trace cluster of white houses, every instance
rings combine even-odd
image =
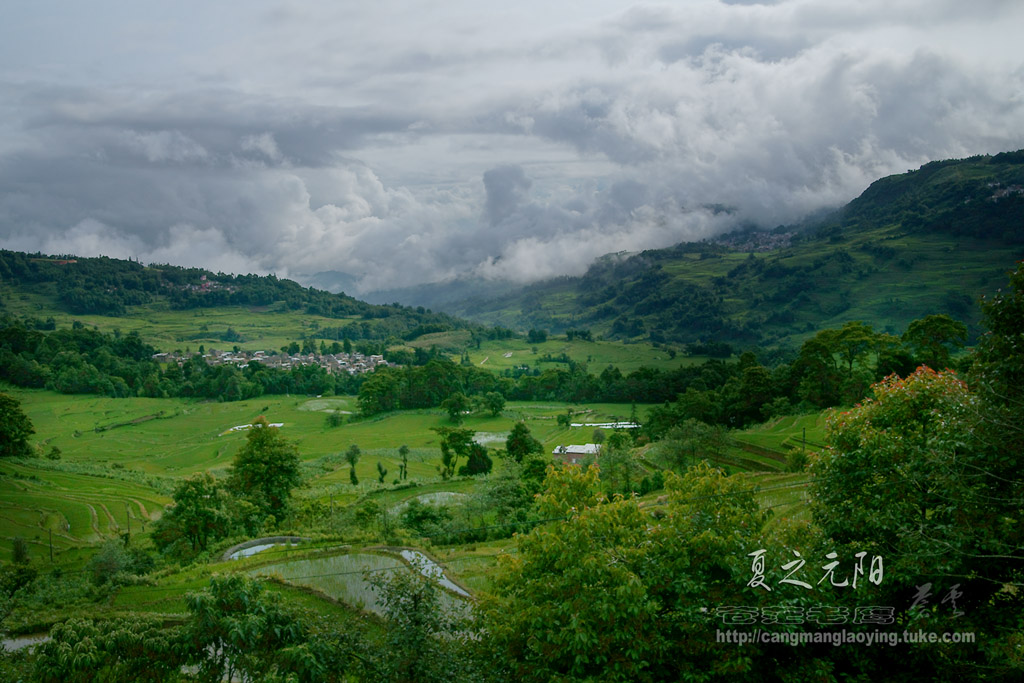
[[[281,353],[267,353],[263,351],[220,351],[210,349],[201,355],[208,365],[234,364],[242,370],[252,362],[257,362],[266,367],[288,370],[294,367],[315,365],[321,367],[330,373],[339,373],[360,374],[372,371],[382,365],[391,365],[380,355],[364,355],[359,353],[317,354],[300,354],[292,355]],[[180,367],[188,358],[198,355],[197,353],[185,354],[178,352],[154,354],[153,359],[162,363],[177,363]]]

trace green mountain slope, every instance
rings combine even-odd
[[[478,326],[443,313],[395,305],[372,305],[343,294],[334,294],[273,276],[215,274],[206,270],[165,265],[144,266],[136,262],[102,257],[50,256],[0,250],[0,313],[36,318],[41,329],[52,329],[56,323],[68,324],[72,319],[105,331],[139,332],[148,341],[166,350],[203,343],[269,350],[300,339],[370,341],[383,345],[393,340],[411,341],[422,336],[455,330],[476,331]]]
[[[469,300],[445,306],[446,311],[480,322],[521,329],[542,328],[555,332],[585,328],[608,337],[659,342],[728,341],[743,344],[794,346],[811,332],[859,318],[881,331],[900,333],[910,321],[931,313],[945,313],[965,321],[976,332],[978,297],[999,287],[1016,260],[1024,258],[1024,151],[1020,152],[930,163],[915,171],[878,180],[849,205],[807,228],[781,227],[769,232],[734,233],[714,241],[684,243],[671,248],[602,258],[582,276],[538,283],[502,297],[486,300]]]

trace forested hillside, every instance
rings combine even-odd
[[[0,250],[0,285],[11,288],[10,293],[24,289],[52,298],[67,313],[85,315],[126,316],[135,306],[150,305],[157,309],[184,311],[232,306],[265,307],[277,304],[281,309],[341,320],[336,330],[322,330],[319,337],[340,340],[385,339],[391,336],[412,339],[423,334],[473,326],[449,315],[394,305],[384,306],[369,304],[348,296],[300,286],[297,282],[273,276],[216,274],[202,269],[163,265],[145,266],[134,261],[108,258],[83,258],[72,255],[52,256]]]
[[[609,255],[592,265],[585,275],[536,284],[504,297],[445,305],[447,311],[481,322],[520,329],[541,328],[555,332],[584,327],[610,338],[680,343],[711,339],[749,345],[796,347],[810,332],[857,319],[894,334],[923,313],[942,313],[967,322],[973,336],[978,330],[977,298],[1000,285],[1016,260],[1024,256],[1024,152],[1012,153],[929,163],[917,171],[881,179],[843,209],[809,226],[781,226],[768,232],[749,230],[717,239],[633,254]]]

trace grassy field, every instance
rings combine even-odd
[[[354,413],[355,397],[276,396],[235,403],[198,402],[180,399],[113,399],[65,395],[39,390],[12,390],[37,429],[34,441],[45,452],[55,445],[62,453],[59,461],[46,458],[0,462],[0,554],[10,557],[14,537],[26,538],[33,563],[48,568],[51,533],[55,564],[67,571],[82,571],[89,556],[102,541],[121,537],[131,527],[133,545],[150,546],[147,536],[179,479],[201,469],[222,473],[246,438],[245,431],[230,431],[260,415],[283,424],[282,434],[298,445],[306,484],[295,492],[299,507],[316,500],[341,513],[346,505],[371,501],[394,516],[412,499],[436,504],[441,497],[466,529],[494,523],[494,512],[474,507],[457,511],[484,483],[476,477],[441,481],[436,468],[439,461],[438,435],[431,428],[453,425],[441,410],[404,411],[364,420],[355,417],[338,428],[327,427],[325,416],[333,410]],[[239,561],[219,562],[220,546],[211,550],[214,560],[184,568],[168,567],[147,584],[121,587],[97,610],[74,606],[18,617],[18,628],[36,629],[68,616],[150,613],[171,621],[184,617],[186,593],[204,588],[213,573],[238,572],[273,577],[266,586],[289,603],[340,620],[358,618],[358,610],[379,608],[362,572],[364,532],[337,521],[336,531],[315,533],[316,541],[293,548],[275,548]],[[768,524],[807,519],[806,474],[783,474],[775,457],[801,437],[806,427],[809,448],[822,439],[823,421],[818,415],[788,417],[732,435],[738,445],[719,463],[748,482],[762,508],[773,512]],[[573,423],[594,423],[627,420],[633,407],[626,404],[565,405],[553,402],[510,402],[498,417],[483,413],[467,416],[462,424],[491,448],[502,448],[511,426],[522,419],[549,454],[556,446],[593,442],[595,427],[560,427],[556,418],[571,409]],[[515,539],[446,545],[440,539],[407,537],[403,543],[426,546],[453,579],[475,593],[488,590],[500,556],[515,551]],[[361,484],[352,487],[342,453],[353,443],[363,450],[356,470]],[[392,488],[399,469],[398,445],[410,445],[408,488]],[[409,570],[400,560],[370,554],[381,570]],[[384,484],[377,483],[377,461],[389,470]],[[638,416],[642,422],[647,406],[637,406]],[[654,505],[661,492],[646,497]],[[357,546],[340,552],[344,543]],[[505,465],[496,458],[496,472]]]
[[[277,350],[293,341],[298,341],[324,327],[340,327],[359,318],[331,318],[290,310],[282,303],[261,307],[228,306],[180,311],[169,309],[164,302],[132,307],[128,315],[117,317],[94,315],[70,314],[57,307],[56,291],[45,283],[36,290],[0,285],[0,295],[9,313],[40,318],[53,317],[59,327],[69,328],[75,320],[108,333],[119,330],[123,333],[138,332],[142,338],[162,351],[197,350],[201,344],[208,348],[229,349],[235,345],[247,350]],[[222,336],[230,328],[241,336],[243,341],[223,341]]]
[[[146,523],[158,518],[169,498],[150,486],[102,476],[52,470],[15,463],[0,463],[0,528],[0,552],[8,558],[13,537],[20,536],[29,542],[29,557],[48,561],[51,543],[56,556],[69,549],[82,548],[127,532],[130,520],[133,531],[141,534]]]
[[[538,344],[531,344],[524,339],[493,340],[482,342],[479,349],[469,349],[470,358],[474,365],[487,369],[498,371],[522,366],[537,367],[541,369],[565,367],[564,363],[544,360],[546,356],[558,359],[564,354],[574,362],[585,365],[590,373],[598,374],[609,366],[617,367],[625,374],[643,367],[667,370],[683,366],[697,365],[706,361],[707,357],[677,354],[673,357],[666,349],[656,348],[648,343],[627,344],[614,341],[587,341],[576,339],[570,341],[563,337],[549,337],[548,341]]]
[[[805,443],[808,450],[818,450],[823,446],[825,434],[825,420],[824,413],[780,417],[761,425],[737,432],[733,436],[736,441],[784,454],[789,449],[802,448]]]
[[[432,429],[454,425],[441,410],[405,411],[365,420],[357,419],[334,429],[325,425],[328,411],[355,409],[354,397],[268,397],[236,403],[195,402],[183,399],[118,399],[65,395],[47,391],[11,390],[36,428],[35,441],[45,452],[56,446],[62,454],[59,462],[44,458],[0,465],[0,553],[19,535],[28,539],[36,556],[52,530],[55,551],[80,548],[126,532],[129,515],[137,533],[161,512],[177,480],[194,472],[207,470],[223,474],[246,439],[245,431],[229,431],[264,414],[270,422],[283,422],[282,434],[297,445],[309,484],[296,492],[298,499],[333,499],[339,506],[382,491],[398,477],[400,444],[410,445],[408,479],[423,485],[403,492],[382,493],[382,502],[389,505],[429,492],[473,489],[473,482],[441,482],[436,468],[440,460],[439,437]],[[478,440],[499,449],[516,421],[523,420],[550,453],[556,446],[591,442],[594,428],[561,428],[555,419],[569,408],[565,404],[513,402],[497,418],[484,413],[467,416],[461,426],[475,431]],[[573,407],[574,421],[603,422],[624,419],[630,414],[630,405],[599,404]],[[354,443],[363,451],[356,469],[361,485],[353,487],[341,454]],[[378,484],[377,461],[389,470],[384,485]]]

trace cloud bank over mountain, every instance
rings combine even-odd
[[[682,4],[449,2],[427,8],[394,0],[358,8],[290,2],[181,3],[159,8],[104,2],[55,9],[36,3],[12,6],[0,36],[0,246],[23,250],[115,256],[294,277],[325,270],[355,275],[360,291],[408,286],[468,274],[521,281],[582,272],[594,258],[608,252],[659,247],[716,234],[744,220],[771,227],[852,199],[876,178],[938,159],[1024,148],[1024,52],[1016,34],[1024,19],[1021,3],[906,0],[838,4],[821,0],[729,2],[699,0]]]

